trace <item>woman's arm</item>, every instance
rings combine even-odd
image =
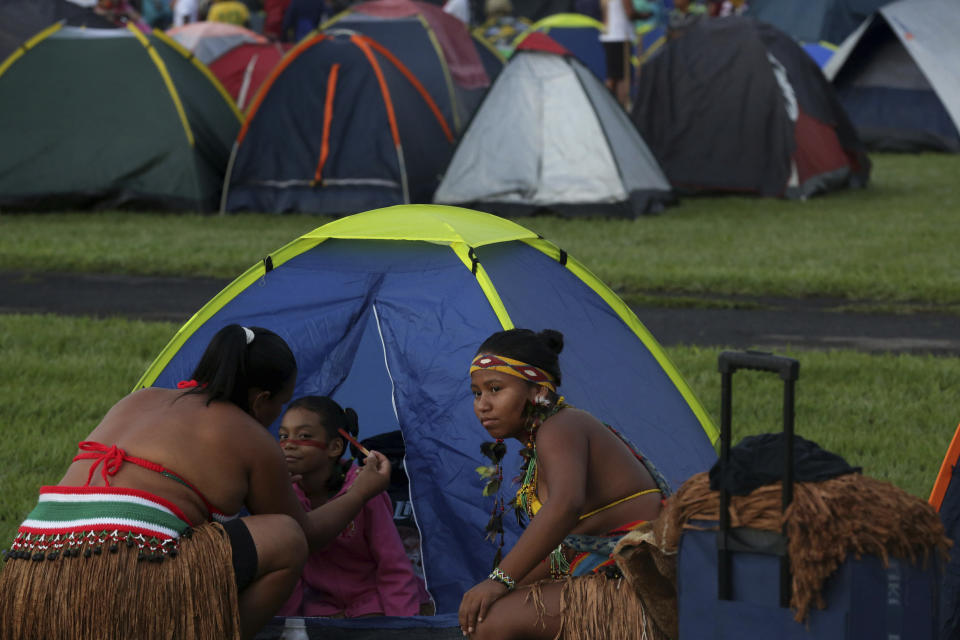
[[[538,493],[543,505],[514,546],[500,564],[501,571],[518,580],[522,579],[556,548],[576,525],[586,500],[586,484],[589,453],[589,440],[580,424],[568,416],[558,415],[545,422],[538,432],[536,446],[538,462]]]
[[[577,524],[586,496],[586,483],[589,454],[589,441],[577,419],[568,415],[560,414],[546,421],[537,432],[538,494],[544,503],[515,545],[499,565],[501,571],[517,582],[536,575],[531,573]],[[459,615],[461,627],[469,634],[483,618],[493,602],[506,593],[507,589],[503,584],[489,579],[478,584],[465,594],[460,606]]]
[[[306,512],[294,493],[282,451],[268,434],[263,432],[270,442],[258,448],[258,454],[251,466],[248,478],[248,491],[245,501],[247,509],[252,513],[282,513],[293,517],[303,528],[311,551],[325,547],[358,514],[368,499],[382,492],[389,486],[390,464],[386,457],[377,452],[371,452],[362,471],[347,492],[321,506]]]

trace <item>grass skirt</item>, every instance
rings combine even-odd
[[[661,631],[631,585],[622,577],[609,578],[601,573],[577,577],[568,577],[563,580],[560,603],[561,627],[556,639],[571,640],[608,640],[614,638],[630,638],[640,640],[665,640],[669,637]],[[545,609],[542,599],[541,586],[553,582],[547,581],[533,585],[530,595],[539,614],[543,615]]]
[[[181,538],[176,557],[145,559],[137,546],[120,543],[113,552],[107,547],[98,554],[85,555],[86,548],[81,545],[79,554],[61,555],[54,560],[12,559],[6,561],[0,573],[0,640],[154,639],[201,640],[239,638],[239,613],[230,542],[222,526],[216,523],[207,523],[192,530]]]

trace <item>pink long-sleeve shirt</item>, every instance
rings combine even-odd
[[[412,616],[419,612],[420,604],[430,599],[420,578],[415,574],[393,520],[393,509],[389,496],[384,492],[367,501],[362,510],[331,543],[310,555],[291,597],[281,609],[278,615],[321,616],[341,615],[352,617],[374,614],[397,616]],[[353,483],[359,468],[354,464],[348,472],[343,486],[337,495],[343,494]],[[296,483],[294,489],[304,507],[310,509],[310,500]]]

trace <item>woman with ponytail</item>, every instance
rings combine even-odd
[[[351,492],[307,512],[292,490],[285,462],[268,429],[292,396],[298,368],[286,341],[267,329],[229,324],[214,335],[189,380],[180,381],[177,389],[145,388],[118,401],[83,442],[58,485],[41,487],[39,502],[20,527],[0,573],[0,640],[27,638],[253,638],[290,595],[310,548],[322,548],[359,513],[367,499],[382,492],[389,483],[390,467],[385,457],[373,451]],[[235,517],[245,507],[252,516]]]
[[[389,496],[384,492],[367,501],[358,515],[325,547],[310,554],[293,594],[280,611],[281,615],[337,617],[355,617],[381,615],[410,616],[420,613],[431,601],[419,577],[415,574],[393,520],[393,509]],[[279,430],[279,442],[291,474],[295,480],[294,489],[305,509],[318,508],[351,491],[358,479],[370,471],[352,461],[362,453],[350,443],[351,458],[343,460],[348,447],[347,436],[355,442],[359,432],[357,413],[351,408],[344,409],[330,397],[304,396],[291,403],[284,414]]]
[[[506,451],[505,439],[512,438],[524,444],[518,489],[511,505],[525,531],[504,557],[498,548],[490,575],[464,595],[458,614],[463,632],[471,638],[506,640],[512,638],[593,638],[663,637],[635,593],[624,581],[610,554],[621,537],[644,522],[657,518],[668,487],[661,475],[618,432],[585,411],[573,407],[558,391],[562,380],[558,357],[563,349],[563,334],[553,330],[514,329],[493,334],[481,345],[469,368],[475,415],[494,441],[483,444],[482,451],[493,463],[477,470],[488,480],[482,495],[491,496],[494,507],[487,534],[502,547],[505,504],[499,497],[503,473],[500,462]]]

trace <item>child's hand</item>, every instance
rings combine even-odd
[[[391,473],[391,465],[386,456],[376,451],[371,451],[364,464],[359,470],[351,488],[362,493],[367,500],[386,490],[389,485]]]

